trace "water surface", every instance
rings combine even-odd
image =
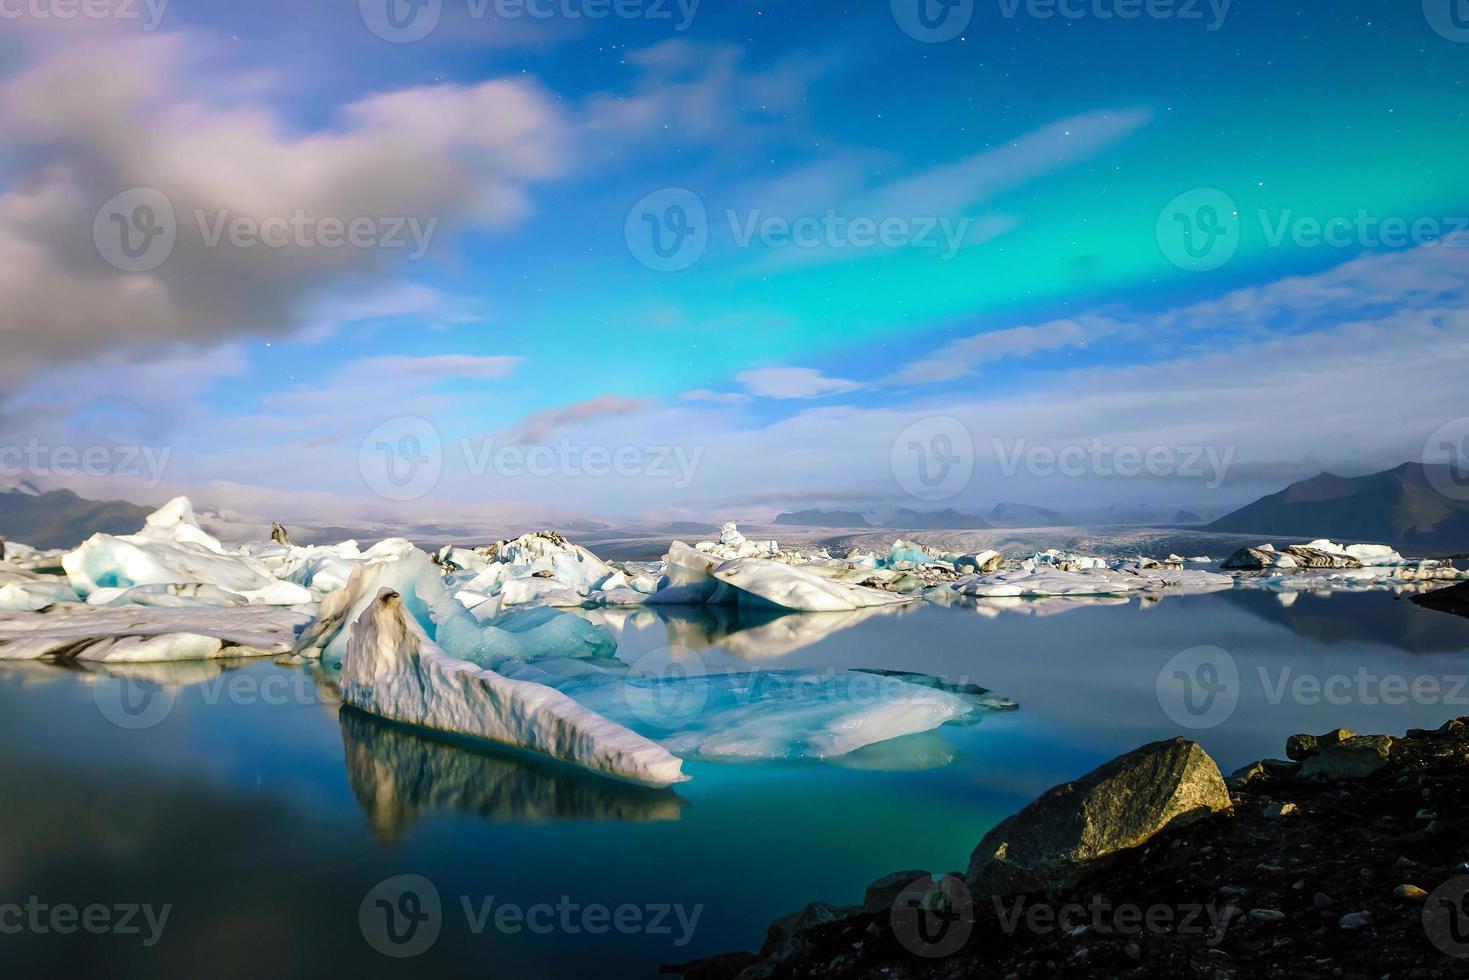
[[[707,669],[880,668],[919,671],[981,684],[1018,701],[1021,710],[874,746],[834,762],[687,763],[692,780],[666,792],[619,784],[530,757],[423,735],[340,707],[307,670],[261,661],[91,672],[34,664],[0,668],[0,901],[172,905],[162,940],[149,949],[134,935],[0,934],[0,961],[7,969],[146,977],[477,974],[498,977],[655,976],[658,965],[760,944],[769,921],[814,899],[855,903],[869,880],[901,868],[959,869],[985,830],[1045,789],[1149,740],[1185,734],[1200,741],[1226,769],[1279,753],[1287,735],[1344,725],[1363,732],[1398,732],[1468,714],[1469,622],[1380,594],[1301,597],[1288,607],[1266,592],[1227,592],[1122,604],[936,607],[871,616],[742,620],[723,613],[613,614],[623,658],[633,660],[669,644],[692,650]],[[437,941],[412,959],[385,958],[365,940],[358,912],[375,885],[403,873],[431,880],[444,906]],[[1240,674],[1238,705],[1215,727],[1183,727],[1159,704],[1158,675],[1177,654],[1203,644],[1227,650]],[[475,930],[469,907],[635,905],[648,923],[657,908],[676,904],[697,917],[690,932],[668,914],[668,932],[584,932],[585,918],[547,935]],[[161,695],[160,717],[118,715],[119,698],[142,688]],[[1301,676],[1351,681],[1314,700],[1289,691]],[[1433,697],[1395,697],[1393,677],[1436,683]]]

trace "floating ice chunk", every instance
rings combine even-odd
[[[0,611],[23,611],[38,610],[57,603],[75,603],[79,598],[73,588],[65,581],[50,576],[28,575],[0,571]]]
[[[695,546],[698,551],[704,552],[720,559],[727,559],[753,557],[771,557],[780,553],[778,544],[775,540],[751,541],[742,534],[734,522],[727,522],[722,525],[720,539],[716,542],[700,542]]]
[[[708,602],[719,588],[719,583],[712,575],[720,560],[678,541],[674,541],[664,559],[664,572],[657,590],[646,600],[651,604],[702,604]]]
[[[546,607],[521,607],[506,612],[485,624],[487,631],[494,631],[491,648],[509,657],[532,661],[554,657],[583,658],[610,658],[616,655],[617,642],[607,629],[579,616]]]
[[[833,580],[811,569],[762,558],[745,558],[726,561],[712,571],[713,578],[734,591],[715,595],[710,601],[732,601],[742,605],[762,605],[798,611],[828,612],[902,603],[912,601],[912,597]]]
[[[195,605],[166,609],[140,606],[96,607],[77,604],[59,606],[45,613],[17,613],[0,619],[0,660],[56,659],[95,662],[143,662],[271,655],[289,651],[297,630],[310,619],[308,614],[284,608],[261,606],[217,607]]]
[[[196,545],[214,553],[222,554],[225,550],[217,539],[200,528],[191,502],[186,496],[178,496],[146,517],[144,528],[131,537],[151,541],[162,541]]]
[[[958,556],[953,563],[955,569],[959,571],[969,571],[977,573],[986,573],[1000,570],[1003,566],[1005,561],[1003,554],[994,550],[984,550],[971,554]]]
[[[977,698],[895,676],[880,676],[857,670],[791,671],[703,674],[695,663],[686,670],[629,673],[617,684],[594,676],[565,684],[561,688],[600,713],[648,734],[682,757],[741,759],[835,758],[889,739],[935,729],[947,723],[977,718],[984,711]]]
[[[1055,549],[1049,549],[1043,552],[1038,552],[1024,563],[1033,566],[1050,566],[1063,571],[1070,571],[1096,569],[1106,569],[1107,561],[1097,557],[1081,555],[1073,552],[1066,552]]]
[[[242,555],[232,556],[213,551],[198,543],[147,538],[141,535],[115,537],[105,534],[96,534],[61,559],[72,588],[84,596],[103,588],[130,588],[137,585],[208,584],[239,594],[270,588],[277,581],[260,561]]]
[[[911,565],[921,565],[934,561],[935,557],[923,546],[917,543],[899,539],[894,541],[885,559],[886,567],[894,567],[903,563]]]
[[[473,631],[477,633],[478,624],[461,605],[449,596],[439,570],[425,553],[415,550],[408,555],[355,565],[344,587],[328,594],[322,601],[315,620],[302,633],[295,646],[295,653],[310,657],[319,657],[328,670],[338,670],[346,653],[349,639],[347,626],[361,617],[381,590],[387,589],[399,595],[411,614],[424,623],[436,624],[455,615],[464,617]]]
[[[1092,568],[1082,571],[1068,571],[1042,566],[990,573],[962,580],[952,588],[962,595],[985,597],[1073,596],[1094,596],[1117,595],[1147,590],[1149,584],[1142,577],[1113,571],[1105,568]]]
[[[370,713],[423,727],[482,738],[543,753],[605,774],[663,787],[684,780],[681,761],[663,747],[585,707],[560,692],[540,684],[515,680],[451,656],[435,644],[393,590],[385,589],[373,598],[353,627],[340,678],[343,701]]]

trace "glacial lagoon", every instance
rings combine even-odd
[[[968,601],[948,606],[922,603],[862,615],[814,614],[751,617],[727,610],[586,611],[614,631],[618,657],[631,662],[672,649],[702,670],[829,672],[849,668],[912,671],[987,688],[1020,706],[826,760],[686,762],[689,781],[664,790],[622,783],[541,758],[414,730],[343,707],[317,668],[261,660],[85,667],[26,662],[0,665],[0,883],[5,893],[74,904],[131,902],[170,909],[163,941],[150,945],[147,925],[136,935],[36,932],[7,937],[7,955],[39,972],[143,977],[474,974],[501,977],[655,976],[660,965],[759,945],[770,921],[813,900],[857,903],[867,882],[896,869],[957,870],[986,830],[1041,792],[1145,741],[1182,734],[1200,741],[1225,769],[1281,753],[1287,735],[1345,725],[1362,732],[1397,732],[1469,714],[1469,620],[1420,608],[1387,592],[1287,595],[1240,590],[1158,599]],[[426,948],[402,959],[382,955],[382,888],[406,874],[432,881],[439,903]],[[1231,665],[1240,680],[1223,702],[1182,703],[1172,678],[1203,663]],[[554,915],[555,932],[536,929]]]

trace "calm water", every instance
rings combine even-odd
[[[1469,672],[1469,622],[1381,595],[1305,596],[1289,608],[1263,593],[1233,592],[1145,604],[1079,607],[1045,616],[933,607],[867,618],[796,649],[785,649],[842,623],[783,619],[748,630],[726,618],[633,616],[621,623],[621,656],[630,659],[673,642],[697,648],[709,667],[883,667],[962,677],[1020,701],[1021,710],[868,749],[835,763],[688,764],[693,780],[665,793],[624,786],[520,757],[430,739],[339,708],[305,671],[258,660],[222,671],[215,664],[135,672],[179,685],[153,726],[127,730],[108,720],[118,695],[138,680],[31,664],[0,668],[0,902],[173,906],[159,943],[145,948],[142,936],[36,933],[0,936],[0,973],[155,976],[472,974],[499,977],[653,976],[661,964],[759,944],[769,921],[811,900],[858,901],[868,880],[900,868],[961,869],[984,831],[1043,790],[1145,741],[1181,733],[1199,739],[1227,771],[1254,758],[1279,754],[1286,735],[1335,727],[1394,732],[1469,714],[1469,693],[1454,679]],[[1159,705],[1157,675],[1175,654],[1205,643],[1230,652],[1242,678],[1238,706],[1217,728],[1183,730]],[[403,873],[432,880],[444,908],[437,942],[413,959],[384,958],[365,940],[358,913],[375,885]],[[461,903],[560,907],[579,932],[479,931]],[[637,906],[646,923],[668,904],[699,915],[691,934],[670,911],[664,932],[586,932],[601,922],[564,911],[573,905]],[[1336,681],[1339,703],[1275,690],[1303,676]],[[1420,697],[1401,698],[1391,678],[1419,684]]]

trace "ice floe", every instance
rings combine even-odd
[[[540,684],[513,679],[448,654],[429,638],[397,593],[385,588],[374,596],[353,627],[341,671],[340,686],[344,702],[380,716],[433,729],[474,736],[543,753],[607,774],[660,787],[683,781],[682,761],[658,744],[607,719],[560,692]]]
[[[19,612],[0,617],[0,660],[50,659],[63,661],[122,662],[178,661],[279,654],[289,651],[298,631],[310,618],[309,614],[287,608],[266,606],[159,608],[142,606],[100,607],[74,604],[57,606],[46,612]]]

